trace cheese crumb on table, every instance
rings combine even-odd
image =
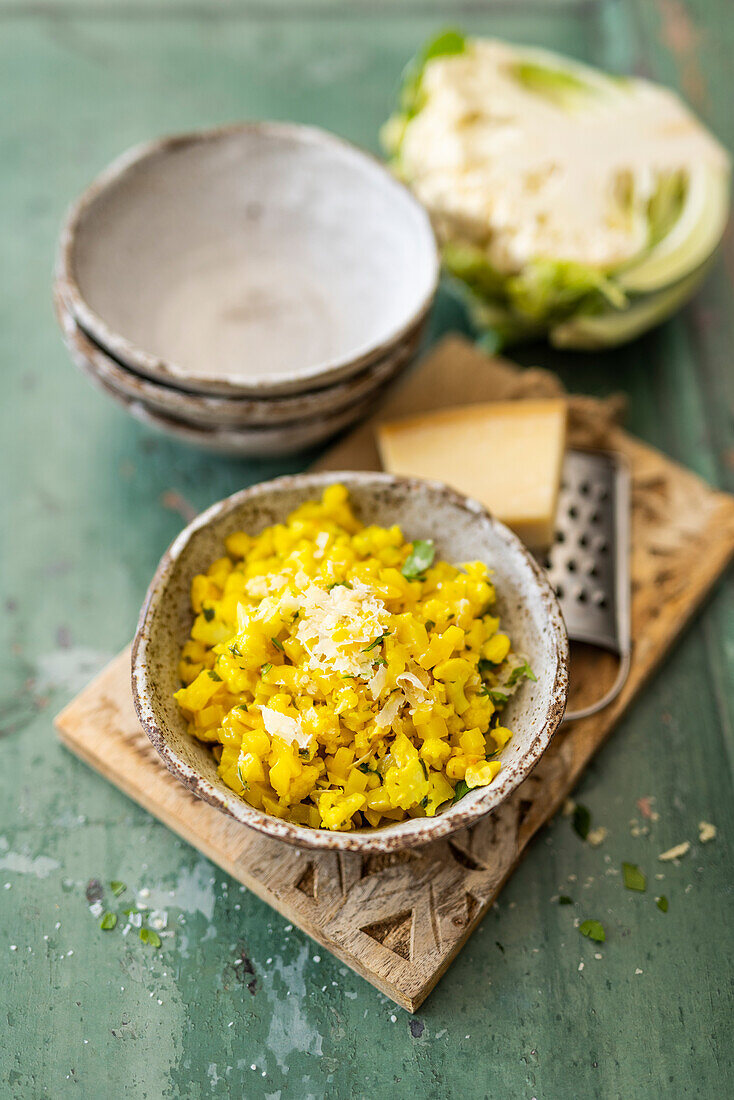
[[[560,398],[543,400],[499,402],[443,410],[378,426],[378,444],[384,468],[390,473],[442,481],[486,506],[492,514],[512,528],[527,545],[535,549],[545,548],[552,541],[566,436],[566,402]]]
[[[680,844],[673,847],[662,853],[658,857],[658,861],[672,861],[680,858],[686,855],[690,849],[691,846],[689,841],[685,841]]]

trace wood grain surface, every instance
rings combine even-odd
[[[570,398],[569,444],[616,448],[629,459],[632,479],[632,658],[629,679],[617,700],[598,715],[563,726],[531,775],[494,814],[445,841],[389,857],[303,852],[249,830],[196,798],[166,770],[138,724],[131,699],[129,649],[125,651],[57,717],[56,724],[64,743],[134,800],[404,1008],[416,1011],[497,897],[534,833],[557,811],[581,773],[734,553],[734,498],[710,489],[699,479],[619,429],[614,422],[615,403]],[[421,410],[490,399],[514,399],[563,392],[558,379],[547,372],[521,371],[507,363],[489,359],[465,340],[448,337],[407,379],[379,415],[389,418],[405,409]],[[575,707],[594,701],[607,671],[608,655],[586,646],[572,657]],[[374,419],[336,446],[318,466],[337,469],[374,467]]]

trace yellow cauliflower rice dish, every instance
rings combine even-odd
[[[495,594],[488,567],[480,561],[455,565],[437,559],[431,541],[407,541],[399,527],[365,526],[354,516],[345,487],[334,483],[319,500],[300,505],[286,520],[252,536],[241,530],[225,539],[225,554],[191,582],[191,602],[195,618],[178,667],[183,687],[174,695],[193,736],[211,744],[224,782],[256,809],[304,826],[333,830],[381,826],[415,817],[431,816],[472,789],[493,783],[503,766],[496,756],[513,734],[497,718],[503,706],[526,677],[535,678],[527,663],[513,653],[511,642],[493,611]]]

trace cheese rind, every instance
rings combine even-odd
[[[440,480],[485,505],[492,514],[512,528],[527,545],[534,549],[544,548],[552,541],[566,435],[566,402],[561,399],[500,402],[443,410],[381,425],[378,429],[378,444],[384,468],[390,473]]]

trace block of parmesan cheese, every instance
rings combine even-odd
[[[381,425],[378,429],[378,444],[384,469],[391,473],[439,480],[484,504],[492,514],[510,526],[530,548],[545,548],[552,540],[565,444],[566,404],[562,399],[535,400],[487,403],[441,410]]]

